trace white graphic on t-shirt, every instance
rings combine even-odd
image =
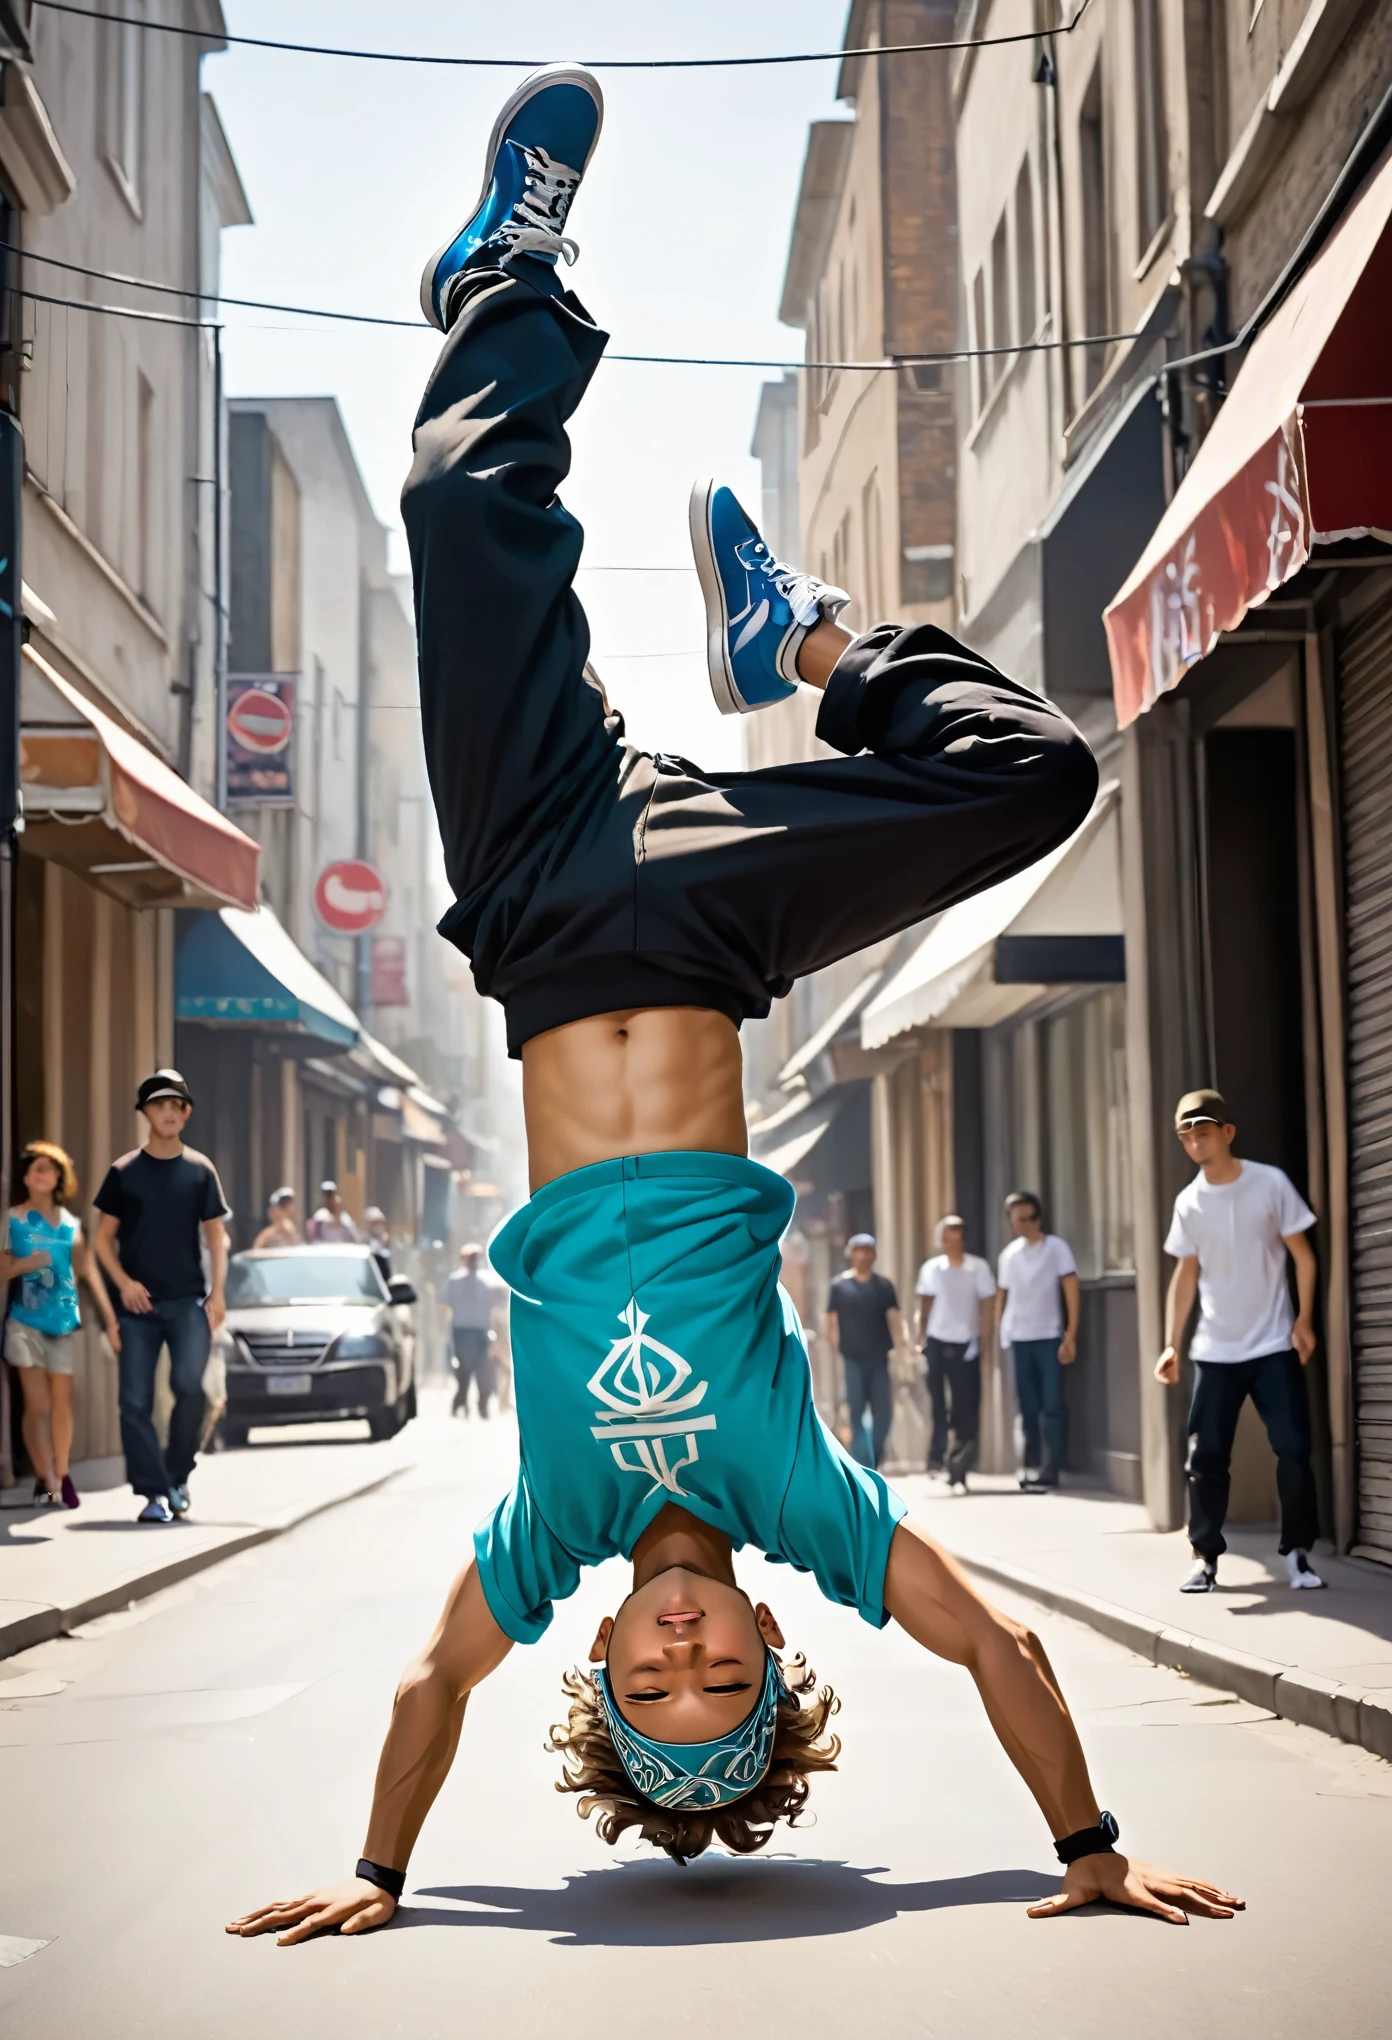
[[[715,1415],[690,1416],[705,1398],[708,1385],[704,1380],[684,1394],[679,1394],[693,1372],[688,1362],[672,1349],[646,1334],[649,1319],[634,1298],[619,1315],[627,1332],[616,1340],[587,1387],[607,1408],[594,1412],[599,1421],[592,1429],[592,1437],[610,1443],[614,1462],[623,1470],[647,1475],[653,1482],[649,1495],[662,1488],[679,1497],[686,1493],[677,1481],[681,1470],[698,1461],[697,1433],[717,1429]],[[671,1462],[665,1440],[681,1438],[685,1455]],[[625,1457],[625,1443],[633,1444],[636,1464]]]

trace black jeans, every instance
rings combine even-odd
[[[119,1313],[118,1400],[121,1436],[128,1481],[134,1491],[150,1499],[168,1495],[171,1485],[184,1485],[192,1470],[206,1412],[203,1379],[210,1351],[211,1335],[206,1310],[200,1298],[156,1301],[148,1314]],[[153,1420],[154,1382],[160,1351],[167,1344],[170,1357],[170,1382],[173,1399],[167,1446],[162,1452]]]
[[[861,1463],[878,1467],[893,1421],[893,1396],[886,1356],[855,1358],[843,1352],[842,1356],[852,1437],[851,1452]],[[871,1415],[872,1453],[868,1461],[865,1456],[863,1416],[868,1403]]]
[[[496,1385],[489,1333],[484,1328],[454,1326],[452,1333],[452,1367],[456,1380],[453,1411],[467,1411],[470,1382],[476,1383],[478,1412],[481,1419],[488,1416],[488,1400]]]
[[[952,1481],[962,1481],[975,1461],[979,1426],[980,1394],[980,1360],[966,1358],[966,1344],[948,1343],[929,1337],[924,1348],[933,1413],[933,1427],[927,1462],[930,1469],[943,1466]]]
[[[435,366],[417,418],[403,511],[413,566],[425,750],[454,900],[440,931],[470,957],[478,989],[504,1003],[511,1052],[536,1033],[591,1014],[639,1005],[711,1005],[736,1020],[763,1015],[794,981],[1029,865],[1077,827],[1096,794],[1097,770],[1085,742],[1059,712],[934,626],[879,626],[844,653],[821,702],[818,734],[843,755],[748,772],[706,773],[683,759],[635,750],[588,667],[589,627],[573,586],[584,534],[557,496],[571,465],[567,427],[607,342],[573,294],[547,298],[521,276],[501,270],[477,279]]]
[[[1317,1500],[1311,1460],[1312,1440],[1304,1370],[1293,1349],[1237,1363],[1196,1362],[1188,1421],[1189,1445],[1186,1467],[1189,1498],[1189,1537],[1195,1552],[1213,1561],[1227,1548],[1222,1532],[1228,1504],[1232,1447],[1243,1400],[1250,1394],[1277,1459],[1277,1482],[1280,1510],[1280,1553],[1310,1549],[1318,1533]]]

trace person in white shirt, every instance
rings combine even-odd
[[[998,1256],[996,1316],[999,1339],[1013,1351],[1017,1400],[1022,1424],[1024,1461],[1019,1484],[1025,1492],[1044,1492],[1058,1488],[1065,1441],[1066,1417],[1062,1370],[1076,1359],[1081,1292],[1071,1249],[1061,1237],[1045,1232],[1039,1199],[1031,1192],[1015,1191],[1005,1201],[1006,1216],[1016,1236]]]
[[[1166,1304],[1165,1347],[1155,1369],[1158,1380],[1173,1385],[1179,1377],[1179,1342],[1198,1295],[1199,1317],[1189,1348],[1195,1378],[1188,1422],[1189,1535],[1195,1563],[1180,1591],[1212,1592],[1224,1538],[1232,1446],[1243,1401],[1250,1394],[1276,1455],[1281,1524],[1279,1548],[1293,1588],[1323,1587],[1307,1556],[1319,1528],[1309,1411],[1303,1371],[1315,1349],[1313,1312],[1318,1267],[1306,1234],[1316,1217],[1280,1168],[1235,1157],[1231,1152],[1236,1130],[1221,1094],[1209,1088],[1185,1094],[1176,1110],[1176,1132],[1199,1173],[1176,1199],[1165,1251],[1177,1259]],[[1299,1309],[1292,1310],[1286,1256],[1294,1263]]]
[[[503,1290],[494,1277],[480,1268],[484,1250],[476,1243],[468,1243],[460,1249],[458,1266],[445,1281],[445,1304],[450,1313],[452,1336],[452,1367],[456,1380],[452,1414],[467,1416],[471,1381],[476,1385],[478,1417],[487,1420],[489,1398],[499,1386],[492,1355],[495,1334],[492,1328],[493,1315],[501,1300]]]
[[[967,1475],[976,1453],[980,1400],[979,1347],[989,1328],[989,1305],[997,1289],[987,1261],[965,1251],[965,1223],[959,1214],[949,1214],[940,1221],[936,1231],[937,1254],[924,1262],[917,1276],[915,1334],[925,1355],[933,1418],[927,1461],[928,1472],[946,1472],[950,1489],[967,1490]]]

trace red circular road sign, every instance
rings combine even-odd
[[[359,934],[371,929],[381,918],[387,907],[387,887],[379,873],[367,862],[356,860],[343,860],[330,865],[321,872],[314,888],[314,904],[317,915],[327,927],[338,933]]]
[[[240,694],[228,710],[227,725],[232,740],[246,752],[262,755],[273,755],[286,749],[293,732],[293,717],[290,707],[280,697],[258,688],[251,688]]]

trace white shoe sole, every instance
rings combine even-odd
[[[496,158],[504,130],[514,114],[544,84],[569,81],[590,92],[596,103],[598,118],[594,137],[584,163],[576,167],[582,176],[592,158],[602,130],[604,111],[602,91],[598,79],[582,66],[572,62],[557,62],[541,66],[529,73],[504,103],[496,118],[489,140],[479,195],[470,213],[436,250],[422,272],[419,299],[421,310],[428,324],[442,330],[433,306],[433,286],[435,273],[442,258],[482,202],[492,180]]]
[[[693,486],[689,504],[689,526],[692,551],[704,601],[707,625],[707,664],[712,692],[719,711],[725,715],[739,715],[748,711],[737,690],[728,655],[728,621],[723,584],[717,568],[710,525],[711,504],[718,483],[712,478],[701,478]]]

